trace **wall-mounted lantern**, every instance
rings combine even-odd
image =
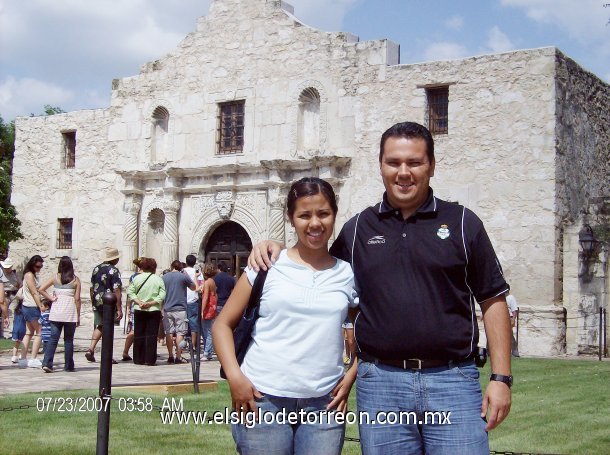
[[[585,224],[579,232],[579,242],[581,249],[580,255],[582,259],[582,271],[579,276],[588,278],[590,279],[589,268],[591,260],[596,251],[599,241],[595,238],[591,225]]]

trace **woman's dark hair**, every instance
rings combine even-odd
[[[212,278],[217,274],[218,268],[216,264],[214,263],[206,263],[204,266],[204,271],[203,271],[205,279],[209,278]]]
[[[181,271],[183,270],[183,266],[181,261],[177,260],[175,260],[171,263],[170,268],[173,270],[177,271]]]
[[[25,267],[23,273],[23,277],[25,277],[25,274],[29,272],[33,273],[35,275],[37,272],[34,268],[36,264],[40,263],[43,264],[44,262],[43,258],[39,255],[35,255],[30,258]]]
[[[426,147],[427,157],[430,164],[434,161],[434,141],[432,136],[428,129],[424,126],[414,122],[402,122],[394,125],[385,131],[382,136],[380,143],[379,162],[381,163],[383,156],[385,143],[389,137],[394,137],[412,139],[423,139],[426,143]]]
[[[151,258],[144,257],[140,258],[140,265],[137,265],[145,272],[152,273],[156,273],[157,264],[154,258]]]
[[[331,185],[324,180],[316,177],[305,177],[293,183],[289,191],[286,204],[287,214],[291,220],[296,207],[296,202],[299,198],[321,194],[326,198],[332,210],[334,215],[336,215],[338,211],[335,194]]]
[[[61,284],[67,284],[74,280],[75,278],[74,270],[72,261],[69,256],[63,256],[59,262],[58,268],[58,272],[61,276],[60,278]]]

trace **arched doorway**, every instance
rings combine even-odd
[[[238,278],[247,264],[247,258],[252,248],[252,243],[245,229],[235,222],[229,221],[218,226],[213,232],[209,238],[203,252],[206,262],[218,263],[223,260],[230,268],[229,272]]]

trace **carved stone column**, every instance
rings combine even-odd
[[[285,196],[282,194],[280,186],[274,186],[268,190],[268,202],[270,207],[270,211],[268,231],[269,239],[278,241],[279,242],[285,244],[286,241],[284,225],[284,206]]]
[[[178,226],[177,213],[180,207],[180,202],[171,200],[164,203],[163,210],[165,215],[164,226],[164,242],[162,252],[162,259],[163,263],[159,265],[162,269],[169,268],[172,261],[178,259]]]
[[[137,270],[132,261],[138,257],[138,216],[141,206],[141,200],[131,197],[125,201],[124,205],[125,217],[125,221],[123,231],[123,254],[122,261],[124,270]]]

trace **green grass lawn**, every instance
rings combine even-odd
[[[15,342],[10,339],[2,338],[0,338],[0,351],[8,353],[12,353],[12,350],[15,345]],[[61,338],[58,344],[58,347],[63,347],[63,341]],[[30,347],[29,351],[31,352],[31,348],[33,344],[33,341],[30,341]],[[5,336],[9,336],[10,338],[10,333],[7,333],[5,329]],[[42,345],[41,345],[39,353],[42,353]]]
[[[575,454],[610,454],[610,362],[553,360],[515,359],[513,369],[515,380],[512,411],[507,420],[497,429],[490,433],[491,450],[534,453]],[[96,446],[97,416],[96,412],[67,412],[39,411],[35,408],[2,412],[2,408],[36,404],[40,394],[19,394],[0,397],[0,419],[2,426],[0,441],[0,454],[93,454]],[[148,455],[173,453],[190,454],[234,454],[234,446],[229,427],[225,425],[163,424],[158,412],[119,411],[119,402],[115,400],[112,405],[110,440],[110,454],[144,453]],[[200,395],[182,395],[185,410],[210,412],[224,409],[230,402],[228,387],[223,380],[216,391],[204,392]],[[151,398],[154,406],[162,406],[165,396],[117,391],[112,394],[116,398]],[[96,395],[96,391],[74,391],[44,394],[45,397],[70,397],[75,398]],[[354,442],[345,442],[343,454],[360,454],[359,445]],[[347,437],[358,437],[357,428],[353,426],[347,429]],[[351,409],[355,410],[355,391],[352,392]],[[482,377],[488,377],[488,367],[482,371]]]
[[[7,351],[11,350],[14,346],[14,342],[10,339],[2,338],[0,338],[0,351]],[[5,338],[6,336],[10,337],[10,331],[8,334],[6,328],[5,331]]]

